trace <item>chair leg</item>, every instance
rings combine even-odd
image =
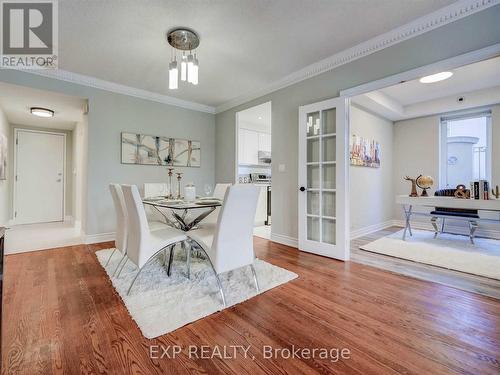
[[[116,250],[116,248],[114,248],[112,252],[104,266],[105,269],[108,265],[110,261]]]
[[[437,217],[432,217],[431,219],[431,223],[434,229],[434,238],[436,238],[438,234]]]
[[[177,244],[173,244],[171,247],[170,253],[169,255],[169,259],[167,271],[167,276],[169,276],[170,278],[171,273],[171,269],[173,261],[174,252],[176,245]]]
[[[134,284],[141,272],[145,267],[148,264],[146,263],[143,267],[139,269],[139,270],[132,281],[128,289],[127,294],[128,295],[129,295],[132,288]]]
[[[469,235],[471,243],[474,244],[474,235],[476,230],[478,226],[477,222],[475,221],[469,221],[470,235]]]
[[[445,218],[442,218],[441,231],[441,233],[444,233],[445,225]]]
[[[120,267],[121,264],[126,257],[126,254],[123,254],[122,257],[117,265],[117,266],[114,271],[112,275],[112,277],[114,277]]]
[[[186,254],[186,260],[187,274],[187,278],[190,279],[191,260],[191,247],[188,243],[187,245],[183,242],[181,246],[184,248],[187,253]]]
[[[124,267],[128,261],[128,258],[126,258],[121,267],[116,277],[119,278],[122,271],[123,271]]]
[[[254,267],[252,263],[250,266],[253,276],[255,285],[257,292],[261,292],[260,291],[259,285],[256,272]]]
[[[223,289],[222,284],[218,275],[209,256],[208,255],[201,245],[200,245],[194,241],[193,241],[200,249],[205,255],[208,260],[211,267],[214,273],[219,289],[223,306],[225,308],[227,307],[226,302],[226,301]]]

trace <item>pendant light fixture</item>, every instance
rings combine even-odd
[[[172,47],[172,59],[169,65],[169,89],[177,89],[179,82],[179,70],[176,57],[177,50],[182,51],[180,58],[180,81],[187,82],[197,86],[198,82],[198,78],[199,64],[197,56],[193,51],[199,46],[200,41],[197,33],[190,29],[182,27],[184,28],[176,28],[167,32],[167,41]],[[186,57],[186,51],[190,52]]]

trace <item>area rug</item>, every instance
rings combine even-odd
[[[126,294],[129,286],[137,271],[131,261],[127,263],[119,278],[110,278],[115,289],[120,296],[131,316],[135,320],[144,336],[151,339],[173,331],[178,328],[223,309],[217,283],[212,270],[207,261],[196,257],[192,257],[190,281],[186,276],[186,269],[185,256],[181,250],[176,250],[171,276],[167,276],[166,268],[162,266],[162,255],[144,269],[135,283],[129,296]],[[228,308],[294,279],[299,277],[294,273],[256,258],[254,265],[259,282],[260,292],[256,291],[250,267],[245,267],[220,275]],[[121,257],[116,251],[105,270],[108,276],[113,273]],[[107,249],[96,252],[98,261],[104,267],[113,249]]]
[[[478,238],[474,239],[475,244],[471,244],[468,237],[463,235],[441,234],[434,240],[434,232],[413,229],[413,236],[406,235],[406,241],[402,240],[402,230],[390,235],[369,243],[360,247],[363,250],[382,254],[413,261],[459,271],[500,280],[500,240]]]

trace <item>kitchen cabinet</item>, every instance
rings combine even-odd
[[[271,152],[271,135],[267,133],[258,132],[250,129],[240,128],[238,138],[238,164],[257,165],[262,163],[259,163],[258,152],[261,151],[266,151]]]
[[[260,151],[264,151],[271,152],[271,135],[266,133],[258,133],[259,139],[258,150]]]

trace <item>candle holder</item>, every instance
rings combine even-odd
[[[173,191],[172,178],[174,168],[168,168],[168,177],[169,181],[168,192],[167,198],[169,199],[173,199],[174,197],[172,191]]]
[[[182,199],[181,192],[181,185],[182,173],[180,172],[176,172],[177,176],[178,184],[178,190],[177,199]]]

